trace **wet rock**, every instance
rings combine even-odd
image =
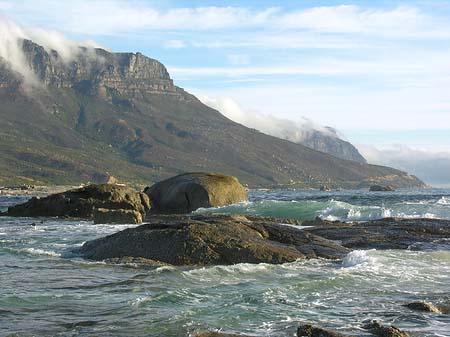
[[[131,265],[136,265],[142,267],[157,267],[168,266],[168,264],[153,260],[144,258],[137,257],[133,257],[125,256],[126,257],[116,258],[106,259],[105,262],[108,263],[112,264]]]
[[[94,219],[94,214],[108,216],[112,219],[114,215],[119,216],[118,220],[132,213],[127,211],[133,211],[140,214],[142,219],[150,209],[150,203],[146,194],[136,192],[132,189],[125,186],[109,184],[94,185],[96,184],[55,194],[42,198],[35,197],[24,203],[8,208],[8,216],[27,216],[31,217],[42,216],[72,217],[90,219]],[[108,214],[105,210],[112,210]],[[122,212],[117,211],[122,209]]]
[[[449,308],[444,305],[435,304],[427,302],[413,302],[411,303],[405,304],[404,306],[412,310],[428,312],[440,314],[446,314],[450,313],[450,312]]]
[[[362,327],[365,329],[376,336],[381,337],[409,337],[409,334],[393,326],[384,326],[380,324],[380,323],[376,321],[372,321],[372,322],[365,325]]]
[[[247,335],[233,334],[218,332],[213,332],[209,331],[207,332],[198,333],[194,336],[197,337],[252,337]]]
[[[131,224],[135,224],[142,223],[142,214],[136,210],[126,209],[111,209],[99,208],[94,210],[93,215],[93,219],[95,224],[106,224],[110,223]]]
[[[376,185],[372,185],[371,187],[370,185],[369,191],[374,192],[379,192],[394,191],[394,190],[391,186],[387,185],[387,186]]]
[[[256,217],[248,218],[244,216],[222,215],[199,215],[190,217],[179,215],[162,215],[148,217],[148,223],[135,228],[130,228],[106,237],[86,242],[81,249],[82,255],[86,258],[97,260],[120,258],[127,256],[149,259],[173,265],[227,265],[239,263],[267,263],[276,264],[294,261],[298,259],[315,258],[319,257],[334,259],[341,258],[347,254],[349,250],[333,242],[301,230],[274,222],[270,222],[270,218]]]
[[[152,186],[145,189],[144,192],[149,196],[152,206],[152,213],[188,213],[202,207],[216,207],[223,206],[247,200],[247,191],[239,182],[237,178],[215,173],[203,173],[188,173],[179,175],[157,183]]]
[[[328,330],[313,326],[309,324],[304,324],[306,325],[301,325],[297,330],[297,337],[350,337],[350,336]]]
[[[353,249],[407,249],[418,242],[425,243],[431,243],[437,240],[450,237],[450,220],[430,219],[412,219],[386,218],[385,219],[377,220],[361,223],[354,223],[334,222],[323,220],[315,226],[314,222],[304,222],[305,225],[311,225],[316,227],[306,229],[304,230],[327,239],[337,241],[344,246]]]

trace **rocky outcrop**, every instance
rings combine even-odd
[[[47,50],[30,40],[22,40],[22,47],[26,62],[39,81],[50,86],[60,88],[74,88],[81,92],[113,100],[119,95],[123,95],[133,98],[141,98],[147,94],[168,94],[177,95],[184,92],[174,85],[165,67],[159,62],[145,56],[140,53],[111,53],[101,48],[88,48],[80,47],[72,52],[71,56],[65,58],[54,50]],[[2,85],[7,85],[7,81],[1,81]]]
[[[333,242],[294,228],[271,221],[269,218],[226,215],[219,215],[183,216],[179,215],[165,216],[152,216],[147,219],[149,223],[122,231],[106,237],[86,242],[81,249],[81,253],[85,258],[99,260],[127,257],[137,257],[174,265],[227,265],[239,263],[267,263],[276,264],[294,261],[298,259],[315,258],[319,257],[333,259],[340,258],[347,254],[349,250]]]
[[[25,203],[9,207],[8,212],[8,216],[21,216],[34,217],[38,216],[57,217],[72,217],[90,219],[108,219],[112,222],[136,222],[144,217],[150,208],[150,203],[147,195],[137,192],[130,188],[120,185],[102,184],[100,185],[92,185],[51,195],[43,198],[34,197]]]
[[[142,215],[139,211],[130,209],[113,209],[99,208],[95,208],[93,214],[93,219],[95,224],[121,223],[126,223],[135,224],[142,223]]]
[[[410,219],[387,218],[363,223],[345,223],[337,221],[335,222],[323,220],[319,221],[305,221],[302,225],[310,225],[315,227],[304,230],[311,233],[331,240],[340,242],[344,246],[353,249],[414,249],[416,244],[430,243],[437,240],[450,237],[450,221],[437,219]]]
[[[322,329],[323,328],[313,326],[309,324],[304,324],[299,327],[297,331],[297,337],[351,337],[346,335],[328,330]]]
[[[380,322],[374,321],[372,322],[367,324],[362,327],[367,330],[374,335],[380,337],[409,337],[409,334],[393,326],[384,326],[379,323]]]
[[[439,314],[450,314],[450,306],[448,306],[440,304],[435,304],[428,302],[414,302],[406,304],[404,306],[412,310],[418,311],[422,311],[427,312]]]
[[[350,160],[362,163],[368,163],[355,147],[350,142],[340,139],[335,129],[328,127],[324,131],[314,130],[302,130],[302,139],[298,142],[301,144],[316,150],[327,153],[339,158]]]
[[[248,200],[246,189],[240,184],[237,178],[216,173],[207,173],[200,172],[196,173],[188,173],[179,175],[157,183],[152,186],[145,189],[144,191],[150,198],[152,205],[152,212],[159,213],[189,213],[199,208],[218,207]]]
[[[394,191],[394,189],[390,186],[373,185],[369,187],[369,191],[374,192],[385,192]]]

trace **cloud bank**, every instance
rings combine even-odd
[[[270,115],[265,115],[257,111],[244,109],[235,101],[231,98],[227,97],[216,97],[214,98],[203,95],[196,96],[205,104],[219,111],[226,117],[245,126],[256,129],[264,133],[283,139],[298,143],[302,142],[312,131],[318,131],[328,136],[337,138],[338,134],[335,130],[317,124],[305,117],[295,121],[280,118]]]
[[[443,186],[450,187],[450,150],[435,150],[415,148],[404,145],[392,145],[386,148],[380,149],[367,145],[358,144],[357,147],[361,154],[371,163],[389,166],[406,171],[417,176],[432,186]]]

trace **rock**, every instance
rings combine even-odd
[[[450,310],[446,306],[436,305],[432,303],[426,302],[413,302],[411,303],[405,304],[404,306],[412,310],[422,311],[440,314],[446,314],[450,313]]]
[[[125,224],[135,224],[142,223],[142,214],[136,210],[126,209],[112,209],[98,208],[94,209],[93,216],[94,223],[97,224],[118,223]]]
[[[149,196],[152,206],[152,213],[188,213],[202,207],[218,207],[248,200],[246,189],[240,184],[237,178],[216,173],[200,173],[188,173],[179,175],[157,183],[152,186],[145,189],[144,192]]]
[[[199,215],[190,217],[179,215],[161,215],[148,217],[148,223],[135,228],[130,228],[106,237],[86,242],[81,249],[81,254],[87,259],[101,260],[128,256],[149,259],[172,265],[227,265],[239,263],[267,263],[276,264],[294,261],[298,259],[315,258],[319,257],[333,259],[342,258],[349,250],[333,242],[300,230],[274,222],[270,222],[270,218],[258,217],[248,218],[244,216],[222,215]]]
[[[369,330],[369,332],[377,336],[382,337],[409,337],[409,334],[393,326],[383,326],[379,323],[376,321],[372,321],[372,322],[367,324],[363,326],[364,329]]]
[[[387,186],[376,185],[372,185],[371,187],[370,185],[369,191],[374,192],[379,192],[394,191],[394,190],[391,186],[387,185]]]
[[[168,264],[153,260],[144,258],[134,257],[124,256],[126,257],[117,258],[113,258],[104,260],[104,262],[113,264],[128,265],[136,265],[140,267],[157,267],[168,266]]]
[[[196,337],[251,337],[247,335],[229,334],[230,333],[215,332],[208,331],[208,332],[197,333],[195,336]]]
[[[347,336],[340,333],[339,333],[327,330],[317,327],[313,326],[309,324],[305,324],[300,326],[297,331],[297,337],[345,337]]]
[[[354,223],[334,222],[323,220],[316,224],[312,221],[305,221],[303,225],[312,225],[315,227],[304,229],[306,231],[333,241],[337,241],[345,247],[353,249],[407,249],[418,243],[424,244],[436,242],[437,240],[450,237],[450,220],[430,219],[410,219],[387,218],[361,223]]]
[[[108,184],[102,184],[98,185],[92,185],[55,194],[42,198],[35,197],[24,203],[10,207],[8,210],[8,216],[27,216],[31,217],[42,216],[48,216],[73,217],[89,219],[93,219],[95,213],[99,218],[101,213],[103,217],[109,216],[110,220],[115,215],[119,217],[119,220],[124,218],[131,219],[131,211],[138,212],[142,219],[149,210],[150,206],[148,198],[145,194],[137,192],[130,188],[123,186]],[[138,220],[138,216],[134,213],[134,218]],[[110,210],[109,214],[104,210]]]

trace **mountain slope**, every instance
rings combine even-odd
[[[231,121],[173,84],[166,69],[162,64],[139,53],[111,53],[101,49],[81,49],[72,60],[63,60],[56,51],[49,51],[25,39],[22,46],[27,66],[31,68],[35,78],[31,79],[11,70],[9,65],[4,62],[0,69],[0,183],[22,182],[43,183],[73,183],[102,180],[108,173],[124,181],[139,183],[149,183],[184,171],[217,171],[237,176],[251,186],[271,186],[282,185],[319,186],[324,184],[345,187],[366,186],[373,183],[387,183],[399,187],[413,187],[424,186],[420,180],[403,172],[389,168],[364,164],[340,159],[288,141],[269,136]]]

